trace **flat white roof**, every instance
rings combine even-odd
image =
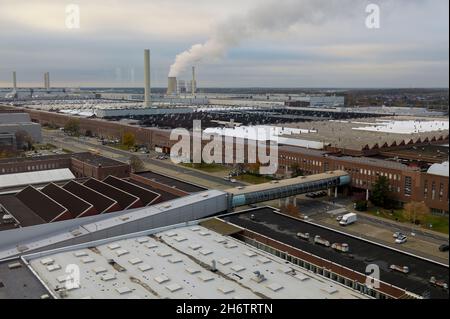
[[[38,171],[19,173],[0,175],[0,188],[6,188],[18,186],[38,184],[70,180],[75,179],[75,177],[68,167],[63,169],[59,169]]]
[[[405,121],[401,121],[393,120],[389,121],[383,120],[375,125],[353,128],[353,130],[371,131],[378,132],[400,134],[413,134],[429,132],[442,131],[449,131],[449,120],[439,120],[425,121],[421,120]]]
[[[346,299],[367,298],[357,292],[286,262],[279,258],[247,245],[234,239],[196,225],[176,228],[150,235],[140,236],[133,235],[127,238],[99,244],[91,243],[33,255],[26,257],[32,270],[56,297],[73,299],[90,298],[114,299],[132,298],[213,299],[229,298],[238,299],[280,298],[303,299]],[[80,280],[78,288],[65,290],[66,267],[79,267]],[[125,250],[127,254],[117,254],[117,249]],[[209,270],[215,264],[216,272]],[[47,268],[52,265],[61,267]],[[53,261],[50,266],[48,259]],[[90,258],[86,264],[86,257]]]

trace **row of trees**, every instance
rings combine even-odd
[[[395,200],[391,197],[389,187],[389,182],[387,178],[383,176],[380,176],[373,186],[371,194],[370,201],[375,206],[386,209],[391,209],[392,212],[395,207]],[[430,210],[427,205],[423,202],[416,202],[412,201],[404,205],[402,210],[403,218],[410,221],[415,224],[420,224],[424,223],[426,216],[430,214]],[[362,211],[367,210],[367,201],[358,198],[355,202],[355,208]]]

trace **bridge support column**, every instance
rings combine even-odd
[[[296,207],[297,207],[297,199],[294,195],[293,200],[293,206]]]
[[[338,196],[338,187],[335,187],[335,194],[334,195],[336,199]]]
[[[331,188],[329,188],[328,191],[328,196],[331,197]]]
[[[367,188],[366,193],[366,201],[368,201],[370,196],[369,194],[369,190]]]

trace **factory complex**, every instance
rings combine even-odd
[[[144,51],[144,89],[136,91],[55,88],[51,86],[49,72],[44,73],[43,87],[36,89],[19,88],[15,71],[12,90],[0,97],[0,154],[14,151],[19,155],[25,140],[31,145],[42,141],[74,145],[73,153],[0,158],[0,298],[51,299],[440,299],[448,299],[448,263],[390,245],[347,231],[341,219],[335,228],[271,206],[274,201],[293,198],[295,207],[298,196],[328,195],[327,199],[310,200],[316,204],[349,209],[337,199],[355,196],[368,203],[381,180],[386,182],[386,193],[399,210],[409,203],[422,203],[432,216],[444,217],[449,215],[449,122],[444,113],[417,108],[359,107],[349,104],[347,95],[340,90],[306,94],[272,93],[214,93],[202,91],[196,68],[190,69],[190,80],[170,76],[163,91],[151,88],[150,52]],[[200,145],[198,152],[208,150],[210,140],[221,141],[213,151],[221,153],[215,163],[199,163],[224,167],[231,172],[226,176],[188,166],[198,154],[174,152],[179,139],[172,134],[176,128],[188,132],[188,145]],[[253,166],[263,167],[261,156],[252,158],[251,145],[267,152],[275,148],[276,169],[268,177],[251,171]],[[198,179],[210,179],[216,184],[211,187],[182,178],[185,170]],[[236,181],[240,170],[254,178],[266,178],[260,182]],[[388,227],[380,219],[364,216],[370,227]],[[434,246],[441,238],[428,229],[418,235],[429,238]],[[183,158],[185,166],[166,162],[171,157]],[[204,139],[196,140],[196,123],[200,123]],[[68,122],[77,126],[73,133],[66,128]],[[228,150],[234,151],[230,162],[225,161]],[[244,156],[238,161],[237,150],[242,148]],[[400,230],[413,234],[406,223]],[[142,162],[140,168],[133,167],[136,158]],[[124,142],[126,136],[133,140],[130,146]],[[377,269],[378,276],[373,276],[369,269]]]

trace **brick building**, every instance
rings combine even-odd
[[[103,179],[110,175],[122,178],[128,177],[131,171],[130,165],[125,163],[87,152],[85,153],[81,153],[57,155],[43,156],[35,158],[9,158],[0,160],[0,175],[7,174],[56,169],[69,168],[75,176],[79,178],[84,177],[92,177],[98,179]]]
[[[279,175],[289,176],[295,163],[306,175],[319,173],[330,170],[344,170],[350,173],[352,177],[352,187],[358,190],[369,192],[379,176],[385,176],[389,181],[391,192],[394,198],[403,203],[411,201],[424,201],[433,211],[448,213],[449,198],[448,193],[448,171],[445,177],[427,173],[427,169],[373,157],[391,151],[399,152],[403,150],[448,142],[448,132],[443,131],[432,137],[421,138],[418,136],[407,140],[378,143],[373,142],[373,145],[366,145],[361,141],[357,142],[359,149],[354,149],[331,145],[322,150],[315,150],[289,146],[279,146]],[[167,153],[177,141],[170,141],[170,130],[133,126],[117,122],[86,118],[79,118],[82,133],[89,131],[96,136],[111,138],[120,138],[126,132],[130,132],[135,135],[137,143],[144,144],[151,148],[162,147]],[[63,127],[71,116],[36,110],[27,110],[33,121],[38,122],[42,125],[49,124]],[[352,147],[351,137],[347,137],[347,144]],[[433,190],[433,184],[435,193],[440,196],[429,196]],[[347,129],[352,132],[351,128]]]

